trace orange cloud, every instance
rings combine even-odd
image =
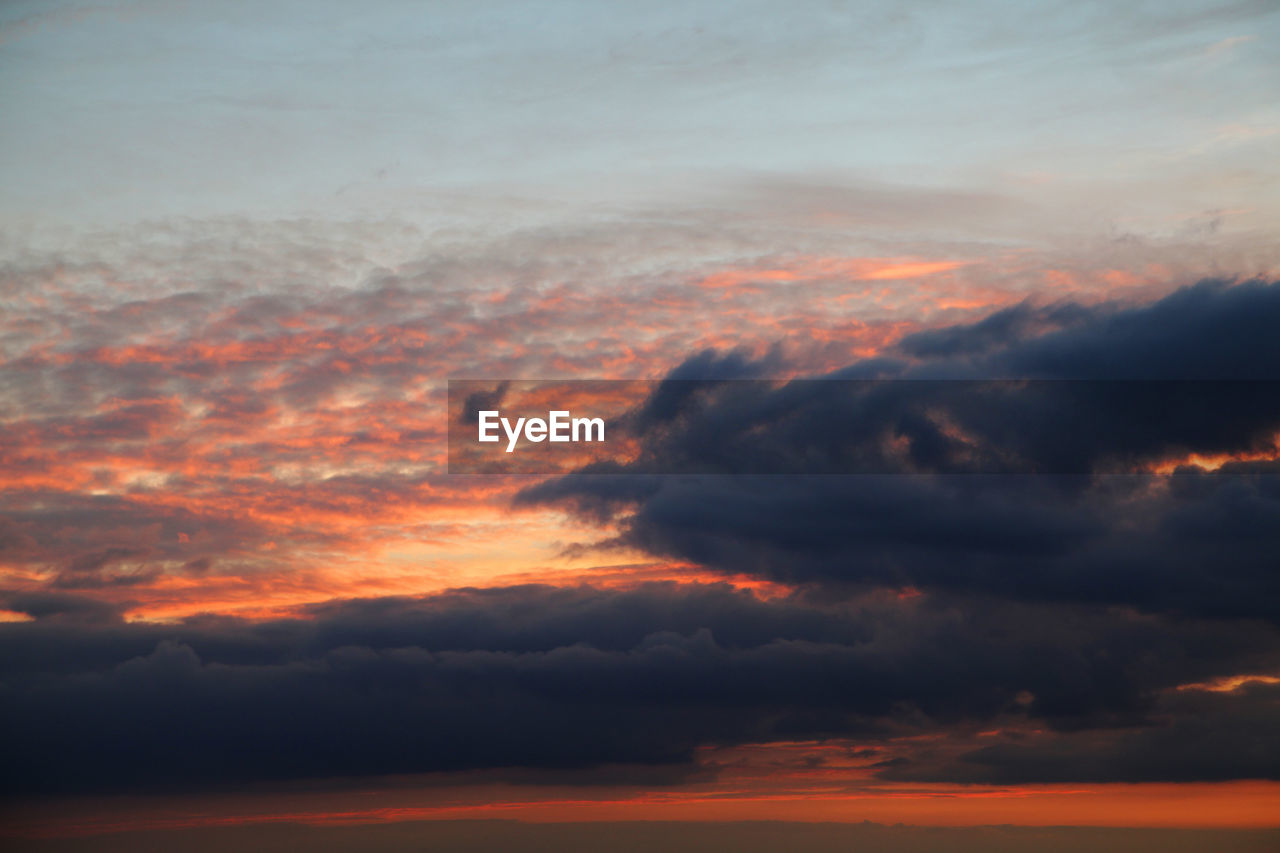
[[[951,271],[975,263],[965,260],[927,261],[915,259],[891,258],[838,258],[802,257],[789,261],[785,266],[767,267],[763,266],[724,270],[709,274],[697,280],[696,285],[705,288],[727,288],[768,283],[833,280],[858,281],[877,281],[921,278]]]

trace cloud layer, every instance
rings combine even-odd
[[[829,391],[822,382],[790,383],[762,393],[756,384],[712,386],[710,391],[673,399],[661,387],[636,416],[658,424],[639,433],[644,443],[639,459],[613,475],[573,474],[526,489],[523,502],[558,502],[590,517],[623,520],[622,541],[654,553],[780,581],[859,587],[893,585],[1031,600],[1123,606],[1156,613],[1280,620],[1280,587],[1270,557],[1280,548],[1280,478],[1275,477],[1280,404],[1274,381],[1239,382],[1280,376],[1280,354],[1271,331],[1280,321],[1280,284],[1253,283],[1232,287],[1206,282],[1138,308],[1059,306],[1038,315],[1019,306],[973,324],[905,338],[896,357],[856,363],[831,374],[832,378],[876,374],[901,380],[989,377],[1087,381],[1038,381],[1015,392],[972,393],[967,383],[904,381],[873,384],[851,394]],[[869,446],[878,470],[900,470],[900,474],[848,476],[727,476],[770,469],[839,472]],[[974,456],[1015,459],[1010,474],[956,474]],[[655,458],[725,475],[664,477],[648,474]],[[1026,474],[1034,470],[1082,472],[1071,476]],[[1187,463],[1211,459],[1215,472]],[[715,370],[716,364],[695,360],[697,370]]]
[[[1280,749],[1267,722],[1280,687],[1255,684],[1239,691],[1184,693],[1176,689],[1237,667],[1271,671],[1280,665],[1280,639],[1264,624],[1143,618],[1107,608],[1013,604],[982,597],[877,595],[832,604],[799,596],[769,600],[723,585],[666,584],[614,591],[593,588],[515,587],[455,592],[425,599],[373,599],[317,605],[306,617],[257,623],[230,619],[191,620],[180,626],[55,621],[5,625],[0,632],[4,786],[10,792],[208,788],[266,780],[492,768],[581,768],[622,763],[671,765],[677,774],[696,772],[695,751],[702,745],[821,738],[860,741],[882,777],[946,780],[1190,780],[1273,777]],[[931,738],[922,751],[915,736],[1008,725],[1010,736],[975,752],[939,755]],[[1215,733],[1211,741],[1183,735],[1194,734],[1207,714]]]
[[[1269,776],[1275,748],[1264,724],[1276,697],[1265,679],[1222,690],[1193,687],[1240,675],[1276,673],[1280,596],[1271,567],[1280,497],[1266,458],[1273,400],[1146,422],[1110,418],[1106,399],[1044,398],[1052,417],[1027,417],[1025,453],[1150,465],[1142,475],[974,478],[943,475],[919,452],[910,478],[573,476],[531,486],[513,508],[509,498],[529,480],[445,476],[443,377],[458,373],[679,378],[812,375],[910,380],[964,378],[1265,380],[1275,377],[1276,284],[1205,284],[1156,299],[1181,277],[1164,268],[1122,274],[1106,256],[1073,267],[969,244],[917,257],[887,244],[840,256],[828,234],[796,236],[791,254],[759,255],[751,228],[698,228],[684,222],[461,237],[392,270],[371,265],[358,249],[372,232],[326,243],[303,227],[250,235],[237,226],[134,251],[99,246],[79,259],[26,257],[9,265],[0,393],[10,405],[0,444],[4,611],[29,621],[0,624],[0,750],[8,793],[203,788],[271,780],[480,769],[509,774],[646,763],[675,778],[701,773],[707,747],[811,738],[858,753],[859,773],[872,780],[1199,780]],[[650,400],[652,439],[695,460],[761,449],[817,455],[839,444],[811,431],[823,402],[783,390],[757,399]],[[858,418],[900,431],[920,450],[932,427],[865,400]],[[709,446],[697,428],[731,402],[746,416],[738,440]],[[972,433],[998,445],[1010,410],[965,412]],[[595,585],[501,587],[513,573],[544,580],[592,569]],[[647,569],[595,567],[614,548],[680,584],[642,585]],[[1045,282],[1065,282],[1052,299],[1023,300]],[[744,577],[755,593],[697,580]],[[793,416],[787,424],[759,416],[783,401]],[[1176,467],[1201,456],[1228,474]],[[474,580],[492,588],[421,596]]]

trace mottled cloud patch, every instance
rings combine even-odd
[[[1034,320],[989,320],[1016,327],[1068,321],[1062,308],[1024,302],[1051,268],[1064,278],[1055,293],[1101,299],[1118,287],[1106,270],[1142,263],[1121,285],[1127,294],[1165,287],[1184,257],[1157,271],[1133,248],[1090,264],[1009,252],[973,241],[941,250],[908,251],[881,236],[850,241],[811,222],[780,241],[767,222],[726,210],[510,229],[459,229],[430,240],[402,226],[331,226],[302,222],[256,227],[233,221],[88,237],[56,254],[13,246],[0,285],[11,308],[0,322],[0,398],[5,408],[0,454],[8,523],[25,538],[5,553],[3,588],[19,593],[70,587],[122,604],[125,585],[137,615],[235,607],[289,590],[281,605],[326,596],[384,573],[396,591],[411,591],[413,559],[428,589],[528,571],[531,563],[557,570],[554,543],[579,538],[555,510],[500,520],[509,496],[524,483],[445,479],[445,377],[659,377],[671,371],[690,351],[734,349],[777,376],[834,368],[850,358],[941,346],[915,337],[1008,304]],[[475,548],[496,530],[523,531],[521,555]]]

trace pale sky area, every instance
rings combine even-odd
[[[4,3],[0,17],[0,225],[8,229],[48,225],[104,227],[182,217],[361,219],[400,216],[424,224],[437,214],[478,205],[538,217],[541,209],[615,210],[754,203],[767,208],[779,180],[825,187],[910,187],[993,194],[1035,206],[1038,228],[1174,234],[1183,228],[1246,229],[1274,221],[1280,144],[1280,3],[1253,2],[1065,3],[787,2],[520,3],[144,2],[90,3],[44,1]]]

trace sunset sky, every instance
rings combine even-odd
[[[799,851],[861,839],[894,851],[924,842],[861,823],[950,828],[952,849],[1074,849],[1085,831],[1096,849],[1272,850],[1280,837],[1280,390],[1280,193],[1280,6],[1273,2],[268,2],[8,0],[0,15],[0,840],[44,850],[213,848],[270,849],[283,832],[306,832],[314,849],[394,849],[433,838],[510,850],[514,831],[559,850],[618,836],[674,850],[753,844],[747,820],[782,821]],[[658,400],[582,385],[577,394],[654,426],[614,475],[469,474],[450,469],[448,380],[653,379],[768,379],[748,399],[716,391],[664,415]],[[908,391],[904,409],[832,408],[789,379],[884,380]],[[1033,400],[982,407],[925,397],[926,380],[1051,380]],[[823,476],[859,430],[878,430],[876,475]],[[1189,406],[1172,380],[1195,380],[1212,404]],[[671,454],[710,477],[644,467]],[[732,416],[741,432],[717,444],[703,430]],[[957,447],[988,475],[956,475]]]

